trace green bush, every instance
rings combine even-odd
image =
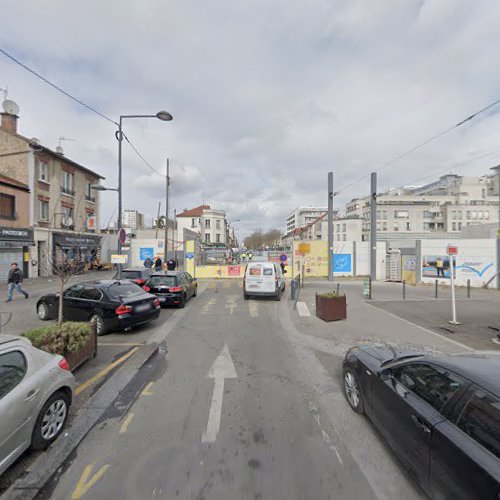
[[[320,297],[329,298],[336,298],[341,296],[339,295],[338,295],[334,292],[327,292],[329,293],[325,293],[319,294]]]
[[[28,338],[32,343],[36,347],[50,353],[63,355],[68,352],[76,352],[85,346],[91,334],[91,327],[89,323],[81,322],[64,322],[60,325],[55,324],[30,330],[24,333],[24,336]]]

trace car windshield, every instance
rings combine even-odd
[[[175,286],[176,284],[176,277],[174,276],[151,276],[148,281],[148,285],[158,285],[171,286]]]
[[[109,289],[109,294],[114,298],[126,298],[141,295],[145,293],[142,288],[134,284],[129,284],[117,283],[112,285]]]

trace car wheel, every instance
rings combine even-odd
[[[280,301],[281,299],[281,288],[279,288],[276,293],[275,298],[276,301]]]
[[[37,315],[40,320],[45,321],[49,319],[49,308],[47,303],[45,302],[40,302],[37,307]]]
[[[194,291],[192,296],[195,297],[197,296],[197,286],[195,286]]]
[[[92,315],[89,322],[90,322],[91,326],[95,326],[97,336],[101,336],[107,333],[107,329],[103,319],[102,318],[99,314],[95,314],[93,315]]]
[[[178,307],[180,308],[184,308],[186,304],[186,296],[184,293],[181,297]]]
[[[249,300],[249,296],[248,294],[244,292],[243,295],[244,300]]]
[[[362,395],[357,375],[352,369],[348,368],[349,369],[344,370],[343,377],[344,383],[343,385],[344,389],[344,393],[349,404],[352,409],[356,412],[360,414],[364,414],[364,404]]]
[[[33,450],[44,450],[57,438],[62,431],[67,420],[69,405],[69,397],[63,392],[56,392],[47,400],[39,414],[33,432],[31,446]]]

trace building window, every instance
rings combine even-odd
[[[221,236],[218,232],[216,235],[216,242],[219,243],[221,242],[220,237]],[[218,220],[217,222],[219,222]]]
[[[74,222],[73,219],[74,210],[73,207],[62,207],[62,213],[63,221],[67,223],[66,225],[68,226],[72,226]]]
[[[40,161],[39,160],[38,167],[39,176],[38,178],[40,181],[47,182],[48,184],[49,180],[48,169],[48,165],[46,162]]]
[[[424,222],[423,224],[423,228],[425,231],[429,231],[431,229],[430,224],[429,222]]]
[[[379,222],[377,222],[377,231],[381,231],[381,223]]]
[[[408,218],[409,216],[409,211],[405,210],[394,211],[394,218]]]
[[[191,220],[191,228],[195,228],[196,226],[196,220],[197,219],[193,218]]]
[[[462,227],[462,223],[460,222],[458,222],[458,230],[461,231]]]
[[[406,229],[407,231],[411,231],[411,224],[412,223],[408,222],[406,224]]]
[[[346,225],[344,222],[342,225],[342,231],[345,232],[346,232]]]
[[[478,211],[478,219],[481,219],[482,221],[483,217],[483,211]]]
[[[208,229],[211,227],[210,223],[210,219],[206,219],[205,222],[205,228],[209,228]]]
[[[456,222],[453,222],[452,225],[452,231],[456,231]]]
[[[62,184],[61,189],[62,193],[73,196],[74,194],[73,188],[74,182],[74,178],[73,174],[65,171],[63,171]]]
[[[219,230],[220,230],[220,220],[216,220],[216,229]]]
[[[86,182],[85,193],[85,198],[86,200],[91,202],[95,202],[95,198],[93,195],[92,185],[90,181],[88,181]]]
[[[457,216],[457,212],[456,211],[452,211],[452,219],[456,219]]]
[[[485,211],[484,212],[484,218],[487,220],[489,220],[490,216],[489,211],[487,210]]]
[[[432,218],[432,215],[430,211],[426,210],[423,213],[423,217],[426,218]]]
[[[396,232],[399,231],[399,224],[398,222],[394,222],[393,226],[393,230]]]
[[[457,217],[458,219],[462,219],[463,215],[463,214],[462,210],[458,210],[457,213]]]
[[[45,201],[39,200],[39,220],[44,221],[48,221],[49,219],[49,203]]]
[[[211,234],[207,233],[205,235],[205,242],[210,242],[210,235]]]
[[[387,222],[383,222],[382,230],[385,231],[387,231],[388,227]]]
[[[15,196],[5,194],[1,193],[0,196],[0,218],[5,219],[15,219]]]
[[[340,234],[337,234],[337,239],[336,237],[337,241],[340,241]]]
[[[382,213],[383,217],[383,219],[387,219],[388,217],[388,213],[385,209]]]
[[[337,232],[340,232],[340,224],[337,224],[336,227]]]
[[[346,241],[346,234],[343,234],[343,241]]]
[[[475,220],[476,220],[478,215],[477,213],[478,212],[474,210],[473,212],[472,210],[472,219]]]

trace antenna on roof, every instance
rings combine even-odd
[[[56,148],[56,152],[61,155],[64,155],[64,150],[62,146],[62,142],[65,141],[70,141],[75,142],[75,140],[73,139],[62,136],[59,138],[58,145]]]

